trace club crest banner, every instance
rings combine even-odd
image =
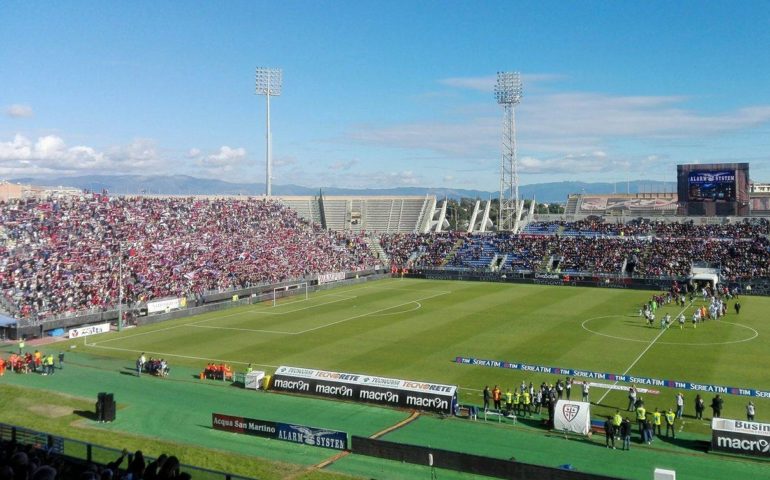
[[[555,407],[554,430],[575,433],[581,435],[587,435],[590,430],[590,403],[586,402],[559,400]]]

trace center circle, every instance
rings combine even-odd
[[[736,340],[719,342],[674,342],[661,340],[654,343],[661,345],[698,346],[711,346],[741,343],[750,341],[758,337],[759,333],[754,329],[748,326],[742,324],[720,320],[709,320],[707,324],[716,323],[727,324],[747,330],[751,333],[745,338]],[[581,323],[581,327],[588,332],[601,336],[617,340],[639,343],[649,343],[653,340],[647,339],[640,339],[632,338],[616,335],[612,335],[591,329],[588,325],[593,321],[610,318],[626,319],[629,316],[621,315],[607,315],[587,319]]]

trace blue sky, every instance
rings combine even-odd
[[[247,182],[264,182],[265,98],[253,95],[255,66],[283,68],[283,95],[272,99],[274,183],[322,187],[383,187],[410,186],[469,188],[495,191],[499,184],[502,114],[492,95],[495,71],[520,71],[524,80],[524,97],[516,112],[521,184],[566,180],[619,181],[630,179],[674,180],[676,163],[751,162],[751,179],[770,182],[770,2],[655,2],[368,1],[88,2],[6,1],[0,2],[0,178],[93,174],[181,174]]]

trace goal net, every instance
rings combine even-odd
[[[304,282],[300,283],[292,284],[274,288],[272,294],[272,306],[276,306],[279,299],[291,296],[302,296],[304,301],[308,299],[308,282]]]

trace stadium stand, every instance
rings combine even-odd
[[[765,218],[735,223],[705,224],[697,225],[692,222],[663,222],[640,219],[627,223],[605,223],[601,217],[590,217],[576,222],[531,222],[519,236],[506,233],[478,234],[448,237],[442,244],[455,247],[449,250],[432,249],[430,255],[425,255],[429,245],[441,244],[441,234],[397,236],[382,235],[380,243],[395,267],[442,266],[442,262],[437,253],[446,254],[445,268],[482,270],[521,271],[555,270],[578,273],[622,274],[632,258],[636,275],[679,277],[689,275],[694,262],[703,262],[718,265],[724,280],[736,280],[770,276],[770,224]]]
[[[358,232],[401,233],[421,232],[426,231],[430,218],[430,212],[435,205],[435,196],[417,197],[351,197],[322,195],[318,197],[284,197],[276,200],[295,210],[300,217],[310,222],[317,223],[329,230]]]
[[[695,261],[717,264],[725,281],[770,276],[770,223],[765,219],[710,223],[637,219],[621,224],[613,217],[589,216],[577,221],[530,222],[521,234],[420,233],[420,222],[430,222],[436,198],[426,197],[326,197],[285,198],[279,202],[245,198],[171,197],[112,197],[98,193],[60,198],[13,200],[0,204],[0,305],[11,317],[44,321],[58,315],[104,311],[117,305],[121,283],[125,305],[129,307],[165,297],[195,297],[204,293],[221,292],[308,277],[321,273],[363,271],[389,260],[393,268],[416,267],[500,271],[551,271],[623,274],[631,262],[635,276],[688,276]],[[320,219],[325,225],[302,218]]]
[[[254,199],[228,199],[121,197],[90,194],[54,200],[29,199],[0,204],[0,220],[3,242],[0,246],[0,283],[4,305],[14,317],[43,319],[57,314],[99,310],[116,304],[120,291],[119,270],[124,270],[122,285],[124,302],[128,305],[169,296],[191,296],[207,291],[221,291],[264,283],[273,283],[320,273],[365,270],[377,263],[362,234],[325,231],[319,226],[300,219],[297,213],[278,203]]]

